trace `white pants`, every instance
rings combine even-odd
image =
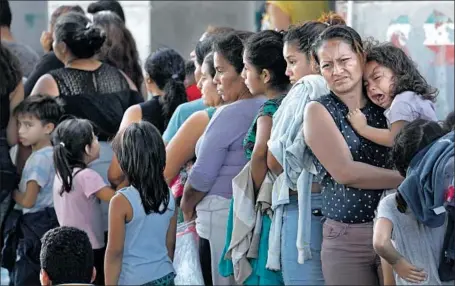
[[[226,236],[226,230],[230,204],[230,200],[220,196],[214,195],[208,195],[196,207],[197,216],[196,223],[196,229],[199,236],[209,241],[211,254],[211,263],[212,279],[213,285],[236,285],[233,276],[227,277],[227,278],[220,275],[218,270],[218,266],[224,249]]]

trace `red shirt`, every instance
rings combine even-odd
[[[191,85],[186,88],[187,100],[190,101],[192,101],[201,98],[202,95],[199,89],[198,89],[196,84],[192,84],[194,85]]]

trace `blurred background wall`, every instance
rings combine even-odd
[[[330,1],[332,8],[352,21],[351,25],[364,37],[371,36],[380,41],[388,40],[405,50],[418,64],[428,81],[440,89],[440,97],[437,106],[440,117],[452,110],[454,105],[454,1]],[[230,26],[237,29],[256,31],[260,8],[264,1],[120,1],[125,11],[126,23],[136,39],[141,59],[144,60],[153,51],[160,47],[172,47],[187,57],[202,33],[209,24],[217,26]],[[57,6],[65,4],[78,4],[85,9],[91,1],[10,1],[13,14],[12,30],[17,40],[31,46],[38,52],[42,53],[39,41],[41,33],[48,26],[48,17]]]

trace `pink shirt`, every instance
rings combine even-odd
[[[61,195],[62,182],[57,174],[54,181],[53,194],[54,206],[60,226],[71,226],[85,231],[88,235],[93,249],[99,249],[104,247],[104,233],[102,221],[102,213],[100,201],[94,194],[107,185],[99,174],[92,169],[86,168],[81,171],[75,168],[74,173],[79,172],[74,176],[72,189],[69,193],[65,192]]]

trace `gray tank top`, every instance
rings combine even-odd
[[[166,237],[170,222],[175,210],[175,202],[172,193],[169,191],[170,200],[167,210],[164,214],[152,213],[146,215],[138,190],[131,186],[118,191],[127,198],[131,205],[133,210],[133,217],[131,221],[126,224],[125,238],[122,265],[118,285],[141,285],[163,277],[174,272],[173,264],[168,256],[168,252],[166,244]]]

